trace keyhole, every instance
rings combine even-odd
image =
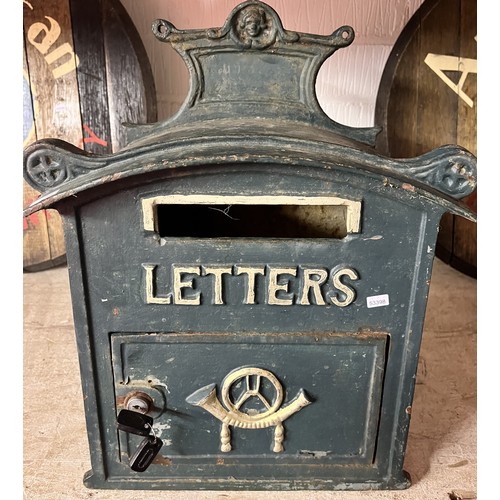
[[[152,404],[151,398],[147,394],[143,393],[132,393],[127,396],[125,402],[125,406],[127,410],[135,411],[142,414],[147,414],[150,410]]]

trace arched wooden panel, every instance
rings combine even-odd
[[[89,152],[101,154],[116,151],[125,145],[124,122],[141,123],[156,121],[156,97],[153,78],[146,52],[133,23],[119,0],[23,0],[24,46],[24,80],[23,89],[24,147],[39,139],[51,137],[65,140]],[[23,219],[23,267],[25,271],[37,271],[65,262],[65,247],[60,216],[54,210],[45,210]],[[24,182],[23,203],[28,206],[40,194]]]
[[[382,153],[395,157],[409,157],[419,155],[443,144],[458,144],[477,154],[476,132],[477,78],[477,55],[476,32],[477,10],[475,0],[426,0],[408,23],[395,44],[384,70],[377,98],[375,123],[384,128],[378,138],[377,147]],[[436,253],[438,257],[455,268],[471,276],[476,276],[476,263],[477,241],[476,224],[453,215],[447,214],[442,218]],[[476,211],[476,192],[464,200],[469,207]]]

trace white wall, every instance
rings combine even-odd
[[[350,126],[374,126],[374,114],[377,92],[382,72],[393,45],[406,23],[424,0],[267,0],[266,3],[276,10],[287,30],[326,35],[343,25],[351,25],[355,30],[356,38],[352,45],[337,52],[325,62],[318,75],[316,88],[318,100],[326,113],[334,120]],[[179,29],[198,29],[222,26],[231,11],[242,0],[121,0],[140,34],[149,57],[156,83],[158,104],[158,119],[163,120],[174,114],[179,108],[187,94],[188,82],[187,70],[181,58],[169,45],[157,41],[151,31],[151,23],[158,18],[169,20]]]

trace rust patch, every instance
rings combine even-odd
[[[406,190],[411,192],[415,192],[415,187],[411,184],[407,183],[403,183],[402,186],[402,188]]]
[[[160,455],[158,455],[153,461],[152,463],[156,464],[161,465],[169,466],[172,465],[172,461],[170,458]]]
[[[119,314],[119,308],[115,307],[116,308],[113,308],[112,312],[114,316],[118,316]]]
[[[216,462],[216,465],[224,465],[224,459],[222,458],[218,458]]]

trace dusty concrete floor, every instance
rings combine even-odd
[[[408,500],[448,500],[453,492],[464,500],[476,499],[476,455],[476,281],[436,259],[432,279],[405,465],[414,484],[406,491],[370,492],[278,492],[274,493],[190,492],[126,492],[86,489],[82,483],[82,476],[90,467],[77,356],[72,319],[67,270],[65,266],[24,276],[24,499],[62,499],[179,499],[291,499]]]

